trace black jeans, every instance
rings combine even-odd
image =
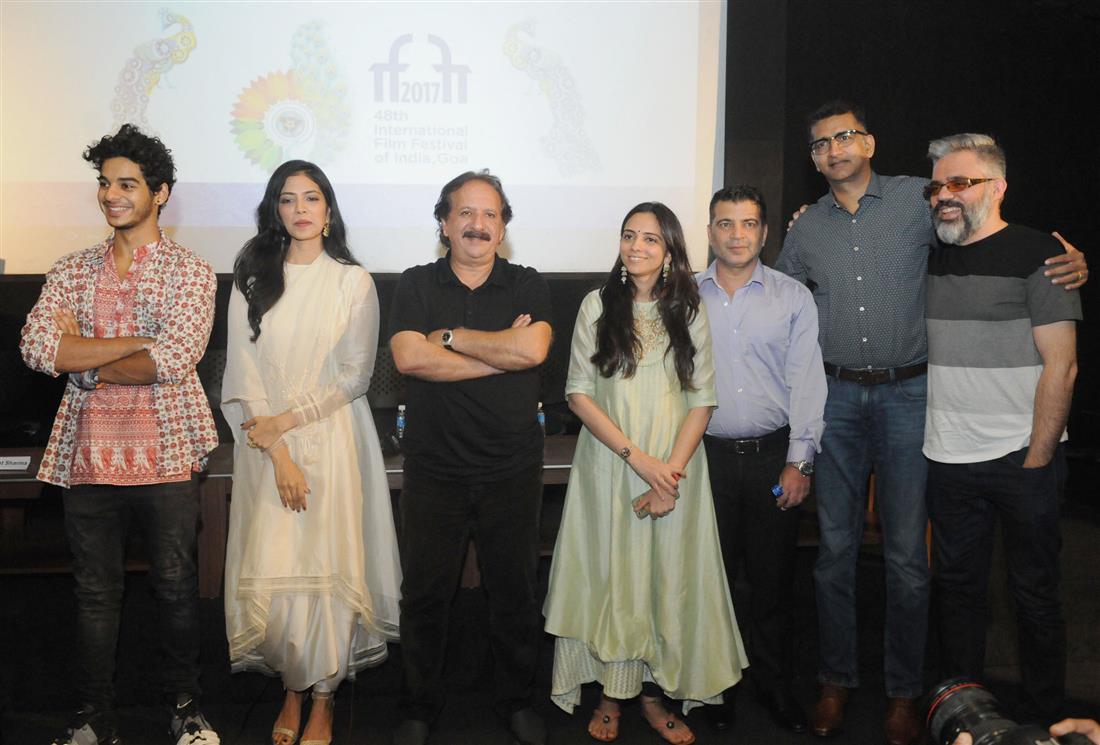
[[[434,722],[444,702],[442,676],[450,607],[459,583],[469,538],[475,539],[481,572],[488,600],[490,644],[494,659],[494,710],[504,718],[529,705],[541,633],[541,618],[537,604],[537,576],[539,521],[542,496],[542,463],[533,464],[511,478],[490,482],[469,482],[436,479],[424,473],[415,460],[406,460],[399,510],[401,519],[400,540],[402,572],[401,637],[405,688],[401,705],[403,718]]]
[[[1016,607],[1024,705],[1030,713],[1046,719],[1057,717],[1064,700],[1066,665],[1066,633],[1059,594],[1061,538],[1059,524],[1059,503],[1065,476],[1064,454],[1060,445],[1052,461],[1040,469],[1022,469],[1026,448],[988,462],[953,464],[930,461],[928,485],[929,513],[932,523],[934,581],[938,597],[941,646],[940,677],[982,677],[986,648],[987,602],[995,518],[1000,517],[1010,586]]]
[[[136,486],[78,485],[64,491],[65,528],[72,553],[77,603],[77,642],[75,684],[81,703],[108,713],[113,708],[114,690],[113,684],[124,582],[124,555],[127,531],[131,520],[136,520],[144,533],[150,564],[149,580],[158,604],[161,654],[160,667],[166,697],[181,693],[199,695],[199,631],[196,538],[199,515],[199,497],[196,477],[180,482]]]
[[[762,694],[788,688],[792,673],[793,621],[792,596],[800,507],[780,511],[770,488],[777,484],[786,461],[787,443],[783,441],[761,453],[737,454],[728,441],[705,435],[704,442],[725,568],[731,594],[741,561],[751,590],[746,638],[750,663],[748,671],[758,692]]]

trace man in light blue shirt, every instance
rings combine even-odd
[[[815,454],[820,446],[827,388],[818,338],[818,312],[811,293],[802,283],[763,265],[759,257],[767,236],[766,205],[762,193],[752,186],[718,190],[711,200],[708,239],[716,260],[696,278],[710,321],[719,405],[711,419],[704,439],[727,577],[732,588],[742,558],[751,591],[747,629],[751,675],[757,695],[779,726],[798,732],[808,729],[805,711],[791,694],[793,622],[791,598],[801,501],[808,495]],[[732,725],[734,688],[726,692],[726,704],[706,709],[716,730]]]

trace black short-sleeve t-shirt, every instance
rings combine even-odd
[[[536,419],[540,384],[539,367],[462,381],[432,382],[409,376],[407,381],[405,433],[401,445],[406,458],[431,475],[443,478],[459,478],[476,482],[504,479],[542,460],[543,436]],[[407,330],[427,334],[439,329],[466,328],[491,332],[510,328],[517,315],[529,314],[533,322],[552,323],[549,289],[544,279],[533,269],[515,265],[498,256],[487,280],[474,291],[463,285],[451,269],[448,255],[432,263],[411,268],[402,273],[392,301],[388,336]]]

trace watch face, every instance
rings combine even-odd
[[[450,348],[451,343],[453,334],[451,330],[447,330],[442,333],[441,340],[443,346]]]

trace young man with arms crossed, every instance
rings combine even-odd
[[[171,710],[170,733],[175,745],[216,745],[220,740],[199,709],[199,624],[196,552],[199,500],[196,473],[218,441],[214,423],[195,366],[204,353],[213,320],[216,277],[208,264],[172,240],[159,228],[158,218],[175,182],[174,163],[165,145],[128,124],[85,150],[84,157],[98,172],[98,202],[113,233],[105,242],[62,258],[54,266],[22,332],[21,351],[27,366],[53,376],[70,375],[37,478],[63,487],[66,532],[72,553],[77,602],[75,687],[82,707],[55,745],[117,745],[113,681],[123,593],[126,527],[132,520],[145,531],[152,586],[158,602],[163,690]]]

